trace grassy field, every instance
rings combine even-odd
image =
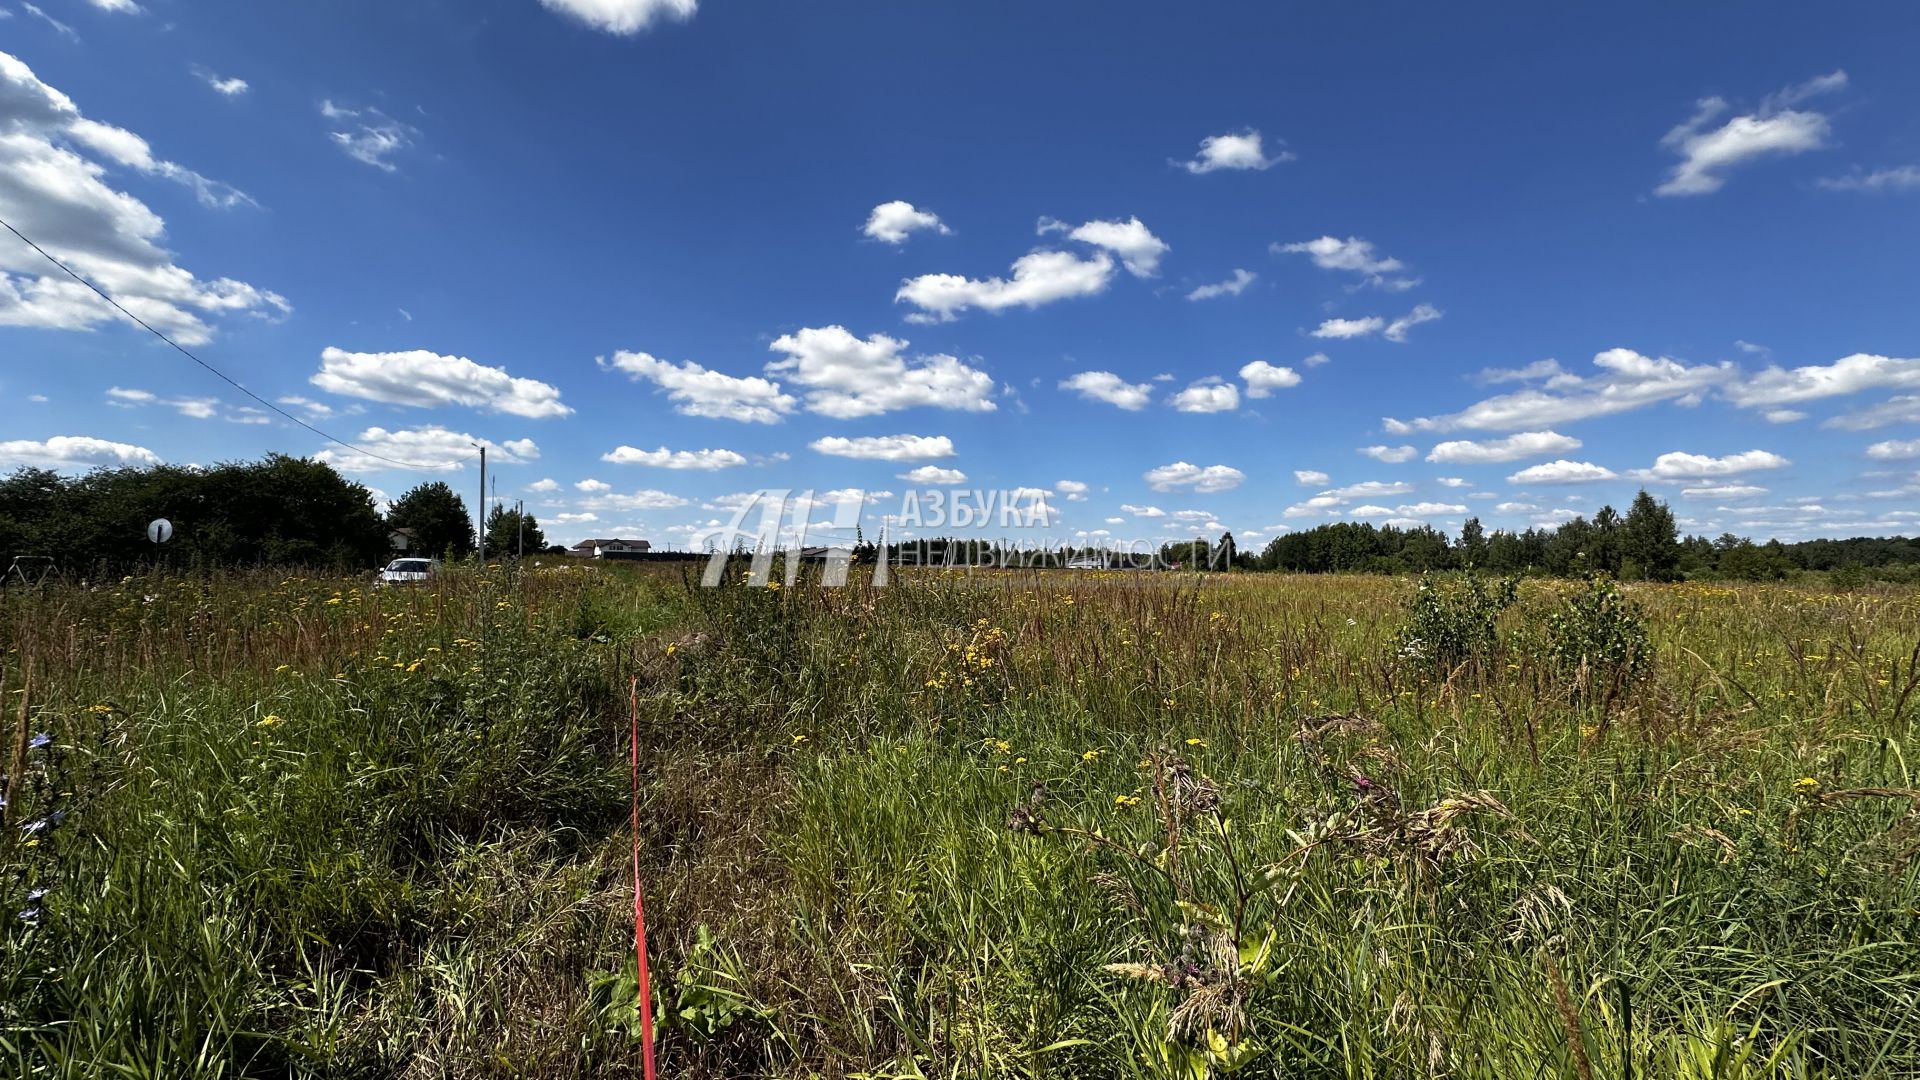
[[[675,568],[454,570],[431,588],[367,592],[363,582],[259,575],[206,580],[135,579],[3,598],[6,826],[0,837],[0,1073],[45,1076],[639,1076],[629,873],[629,687],[637,687],[643,859],[663,1076],[1446,1077],[1920,1077],[1920,593],[1526,582],[1511,600],[1492,584],[1333,577],[925,573],[877,588],[690,588]]]

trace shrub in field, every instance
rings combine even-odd
[[[1640,608],[1620,596],[1617,585],[1603,576],[1595,576],[1561,608],[1547,617],[1546,648],[1551,659],[1578,697],[1612,696],[1645,677],[1650,671],[1654,653]]]
[[[1510,578],[1491,584],[1470,569],[1454,582],[1445,582],[1430,575],[1423,575],[1408,609],[1408,618],[1398,637],[1397,654],[1404,659],[1447,675],[1463,664],[1484,664],[1491,660],[1498,645],[1496,626],[1499,615],[1517,600],[1517,582]]]

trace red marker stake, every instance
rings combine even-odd
[[[632,792],[632,866],[634,893],[634,926],[637,963],[637,992],[643,1039],[643,1071],[645,1080],[656,1080],[651,994],[644,923],[644,914],[640,865],[639,832],[639,785],[637,676],[630,681],[631,744],[630,749]]]

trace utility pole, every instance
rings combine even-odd
[[[486,561],[486,459],[487,449],[485,445],[480,445],[480,490],[481,498],[478,508],[479,527],[477,531],[479,559],[483,569]]]

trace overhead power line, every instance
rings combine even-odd
[[[405,461],[364,448],[328,433],[256,393],[208,362],[204,360],[134,314],[94,283],[76,272],[64,262],[48,252],[4,219],[0,219],[0,224],[29,247],[73,279],[86,287],[123,315],[243,394],[300,427],[328,441],[367,457],[410,468],[426,470],[439,470],[463,463],[478,455],[470,454],[444,463],[430,464]]]

